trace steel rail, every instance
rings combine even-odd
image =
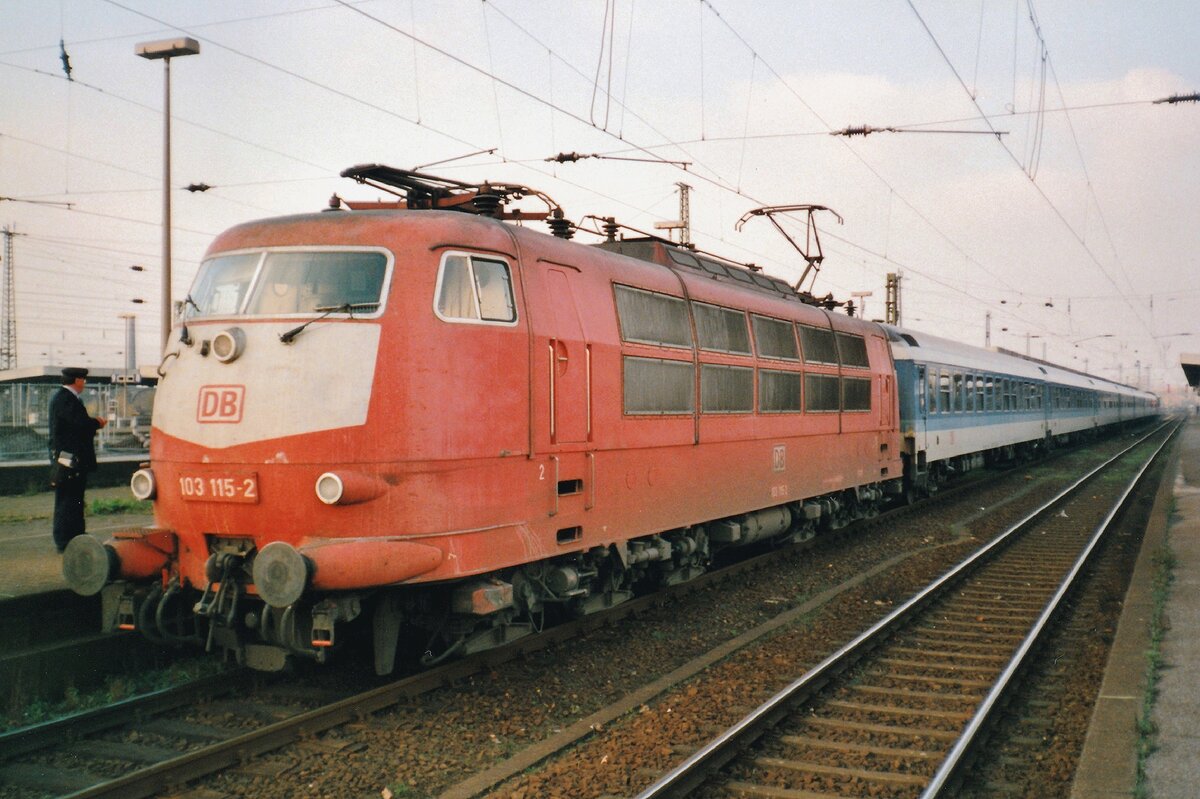
[[[107,705],[38,724],[18,728],[0,733],[0,761],[85,735],[119,726],[133,717],[164,712],[195,701],[197,691],[211,692],[215,695],[237,689],[239,681],[249,679],[253,674],[247,669],[238,669],[132,697]]]
[[[1063,489],[1047,502],[1007,528],[989,543],[934,581],[871,627],[762,703],[749,714],[716,737],[669,772],[637,795],[635,799],[662,799],[686,796],[751,743],[789,714],[791,707],[810,698],[832,678],[855,663],[946,590],[1006,546],[1028,526],[1044,516],[1084,484],[1162,430],[1170,422],[1164,422]]]
[[[97,796],[130,799],[147,796],[207,775],[339,725],[362,718],[401,701],[468,677],[482,670],[648,610],[676,598],[768,565],[781,555],[805,549],[809,541],[754,556],[665,589],[523,639],[372,690],[186,754],[77,791],[63,799],[92,799]],[[14,754],[43,748],[54,742],[119,725],[123,714],[160,712],[187,704],[183,694],[194,693],[198,683],[192,683],[44,724],[0,734],[0,756],[8,755],[10,743]],[[919,504],[898,507],[877,516],[857,521],[825,538],[860,534],[875,526],[944,501],[981,483],[977,480],[960,483]],[[209,678],[214,682],[229,681],[229,674]]]
[[[921,795],[920,799],[937,799],[956,785],[970,759],[968,756],[979,742],[980,734],[1015,684],[1017,674],[1025,664],[1027,659],[1061,609],[1063,601],[1090,560],[1115,519],[1127,505],[1135,489],[1180,428],[1178,424],[1159,445],[1129,482],[1096,529],[1060,586],[1010,660]]]
[[[165,789],[207,775],[339,725],[364,718],[399,702],[458,681],[488,668],[648,610],[673,599],[770,564],[789,549],[785,548],[755,556],[664,590],[623,603],[611,609],[545,630],[541,633],[380,687],[183,755],[70,794],[63,799],[97,799],[101,797],[128,799],[150,796]],[[47,729],[29,728],[15,732],[38,736],[39,741],[60,740],[67,730],[77,731],[78,715],[44,725]],[[839,530],[838,535],[881,521],[888,513]],[[87,731],[116,725],[98,720]],[[96,712],[102,718],[107,708]],[[163,709],[184,704],[179,701]],[[0,736],[0,752],[5,739]],[[25,750],[39,748],[29,744]],[[892,513],[909,510],[903,507]]]
[[[350,720],[367,716],[382,708],[464,678],[490,667],[648,610],[682,596],[770,565],[776,558],[802,549],[806,544],[797,544],[747,558],[647,596],[639,597],[600,613],[559,625],[536,635],[403,679],[329,707],[314,710],[207,748],[75,792],[70,798],[114,796],[123,799],[150,795],[172,785],[194,779]],[[0,761],[119,726],[131,716],[156,714],[186,705],[199,692],[218,687],[234,689],[229,673],[131,698],[114,704],[39,724],[0,733]],[[861,533],[875,525],[915,511],[910,505],[859,521],[835,532],[838,537]],[[942,501],[975,484],[969,483],[939,494],[934,501]],[[292,724],[304,725],[302,734],[289,736],[285,729]],[[255,674],[246,669],[232,674],[236,679],[249,679]],[[342,708],[351,708],[356,701],[363,705],[347,715]],[[236,751],[236,758],[225,755],[230,750]],[[329,720],[321,720],[326,711]]]

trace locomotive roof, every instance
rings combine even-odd
[[[1049,381],[1059,385],[1154,399],[1154,394],[1133,387],[999,349],[980,348],[921,332],[884,325],[889,337],[894,359],[933,363],[987,371],[1040,381]]]
[[[678,271],[690,279],[712,286],[715,292],[745,292],[767,301],[758,312],[801,318],[810,315],[809,324],[820,324],[819,317],[831,318],[838,329],[858,329],[873,322],[832,312],[801,297],[786,281],[705,253],[698,253],[655,239],[626,239],[590,245],[547,234],[532,227],[507,225],[494,217],[444,210],[380,209],[339,210],[266,218],[247,222],[226,230],[211,243],[206,258],[217,252],[241,248],[312,243],[314,234],[323,241],[345,241],[345,236],[371,236],[361,226],[377,226],[380,235],[391,225],[429,225],[431,238],[441,243],[467,247],[478,245],[515,256],[518,251],[511,246],[512,235],[521,240],[527,258],[558,251],[560,257],[577,261],[590,254],[592,262],[608,261],[613,279],[632,279],[631,267]],[[772,302],[786,301],[790,308],[769,310]],[[355,229],[352,234],[333,233],[344,226]],[[722,300],[713,295],[708,302],[733,302],[732,297]]]
[[[731,263],[705,253],[700,253],[651,238],[638,238],[605,241],[591,246],[638,259],[670,266],[680,266],[717,280],[731,280],[747,288],[764,291],[775,296],[796,301],[800,299],[793,287],[783,280],[768,275],[758,270]]]

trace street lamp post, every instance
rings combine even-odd
[[[136,55],[148,59],[161,59],[164,64],[164,123],[163,156],[163,192],[162,273],[161,298],[162,350],[166,350],[170,333],[172,317],[171,260],[171,201],[170,196],[171,174],[171,159],[170,60],[176,57],[200,53],[200,44],[189,36],[172,39],[140,43],[135,48]]]

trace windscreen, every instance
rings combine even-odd
[[[315,314],[349,305],[351,310],[373,312],[380,306],[387,269],[387,257],[379,252],[286,251],[241,253],[215,257],[203,263],[190,297],[198,316],[252,315],[257,316]]]

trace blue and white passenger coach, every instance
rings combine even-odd
[[[952,475],[988,464],[1030,455],[1082,435],[1089,435],[1106,426],[1158,414],[1158,398],[1152,393],[1000,350],[978,348],[931,335],[886,326],[895,365],[905,466],[911,488],[928,492]]]

